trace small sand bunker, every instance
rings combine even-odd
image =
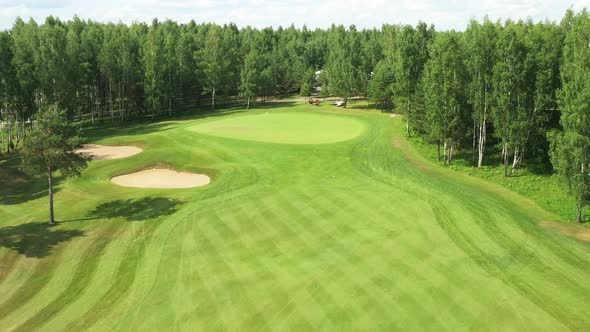
[[[401,114],[393,113],[389,115],[392,119],[393,118],[401,116]]]
[[[107,160],[124,158],[132,156],[137,154],[143,151],[142,149],[137,147],[131,146],[107,146],[88,144],[79,149],[74,152],[90,157],[94,160]]]
[[[110,180],[114,183],[122,186],[140,188],[192,188],[206,185],[210,183],[210,179],[207,175],[181,172],[177,172],[169,169],[154,168],[120,176],[114,177]]]

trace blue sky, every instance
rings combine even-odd
[[[414,24],[421,20],[434,24],[438,30],[449,29],[463,30],[470,18],[481,18],[487,14],[491,19],[506,18],[516,19],[529,17],[535,20],[559,20],[568,8],[580,9],[584,7],[590,7],[590,0],[485,0],[477,1],[455,0],[280,0],[93,0],[0,0],[0,29],[10,28],[17,16],[27,19],[31,17],[41,23],[48,14],[69,20],[75,14],[81,17],[104,22],[110,21],[115,22],[150,21],[155,17],[162,20],[167,18],[181,22],[189,21],[222,23],[234,22],[241,26],[251,25],[256,27],[297,25],[301,26],[305,24],[309,27],[326,27],[333,23],[348,25],[353,24],[360,28],[371,27],[379,27],[384,23],[395,23]]]

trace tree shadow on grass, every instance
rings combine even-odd
[[[68,241],[76,237],[84,236],[85,232],[78,230],[68,230],[56,229],[57,225],[49,225],[45,223],[27,223],[14,226],[9,226],[0,228],[0,246],[13,250],[24,256],[29,257],[42,258],[50,255],[54,247],[63,242]]]
[[[0,158],[0,177],[2,181],[0,185],[0,205],[11,205],[18,204],[48,196],[47,179],[43,176],[33,177],[23,174],[19,169],[21,160],[19,152],[15,151]],[[63,179],[60,175],[54,178],[54,193],[59,191],[58,185]]]
[[[160,217],[174,214],[184,202],[179,200],[161,197],[145,197],[147,198],[120,200],[116,200],[101,204],[88,214],[88,218],[81,220],[98,219],[105,219],[122,218],[128,221],[143,221]]]

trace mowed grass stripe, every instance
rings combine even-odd
[[[75,241],[71,246],[60,246],[60,248],[54,248],[55,254],[52,256],[51,263],[45,262],[40,262],[32,272],[28,278],[26,283],[22,285],[17,292],[13,293],[12,297],[0,306],[0,329],[4,328],[9,329],[14,328],[43,308],[48,303],[52,301],[53,297],[63,291],[71,281],[74,272],[80,262],[82,254],[87,247],[92,246],[94,242],[90,241]]]
[[[100,257],[96,257],[99,261],[97,264],[96,271],[93,275],[87,286],[74,302],[70,303],[66,309],[61,311],[49,320],[50,321],[42,328],[49,331],[59,331],[68,330],[68,326],[84,315],[89,313],[97,304],[100,299],[104,296],[116,279],[119,266],[125,257],[122,254],[132,242],[132,237],[123,225],[121,225],[112,233],[107,235],[111,240],[108,246]]]
[[[123,257],[117,269],[116,276],[107,291],[103,294],[92,308],[83,315],[67,326],[67,330],[73,331],[90,329],[101,321],[106,320],[109,314],[113,311],[116,304],[122,302],[131,290],[131,287],[135,280],[140,258],[143,254],[147,242],[143,239],[146,237],[151,237],[157,227],[148,227],[147,232],[138,237],[133,236],[129,239],[129,243],[119,255]],[[110,321],[111,324],[115,322]]]
[[[494,258],[503,256],[491,256],[485,249],[480,247],[480,243],[464,235],[458,236],[461,232],[460,228],[454,223],[454,219],[448,215],[435,208],[435,213],[438,219],[445,228],[455,243],[461,247],[465,253],[471,256],[473,260],[492,276],[501,281],[505,285],[513,289],[519,294],[534,303],[540,309],[549,315],[563,323],[562,317],[554,314],[554,310],[546,310],[547,304],[534,296],[537,291],[530,283],[535,281],[523,279],[516,274],[508,271],[506,266],[498,266]],[[497,239],[496,234],[488,233],[493,240]],[[510,261],[516,259],[510,255],[506,256]],[[540,289],[538,291],[541,292],[545,289]],[[548,318],[546,321],[550,321]]]
[[[366,198],[368,199],[358,199],[354,201],[355,203],[358,202],[365,202],[370,201],[368,197]],[[362,207],[358,208],[351,208],[351,213],[354,213],[354,211],[358,211],[361,210]],[[348,201],[352,202],[352,200],[347,200],[343,197],[342,199],[339,199],[339,201]],[[426,229],[431,228],[433,227],[422,227],[422,229]],[[374,266],[379,266],[378,262],[375,262]],[[413,242],[408,242],[408,246],[411,246],[409,245]],[[321,197],[325,197],[327,195],[321,195]],[[422,259],[418,259],[417,261],[422,261]],[[452,286],[452,282],[448,284],[451,284]],[[429,225],[424,225],[427,226]],[[429,242],[424,242],[427,243]]]
[[[355,249],[364,254],[362,258],[356,260],[352,263],[358,265],[357,270],[343,274],[349,277],[359,275],[359,280],[356,284],[357,293],[361,294],[360,299],[370,299],[368,305],[369,310],[365,309],[365,315],[375,311],[376,317],[390,316],[392,320],[398,312],[402,317],[405,310],[415,314],[421,312],[421,318],[414,322],[420,325],[413,327],[422,329],[427,328],[427,323],[436,321],[438,315],[429,313],[423,310],[423,302],[415,298],[421,293],[421,289],[409,287],[399,287],[405,276],[395,273],[396,274],[379,273],[383,267],[391,267],[391,257],[394,253],[384,247],[385,238],[374,238],[364,242]],[[363,212],[370,207],[360,203],[375,202],[371,197],[362,197],[358,192],[354,192],[355,201],[349,200],[350,204],[346,208],[347,213],[355,217],[362,218]],[[393,300],[395,293],[404,295],[405,301],[399,302]],[[395,234],[395,243],[403,245],[407,242]],[[398,325],[390,321],[380,321],[381,326]],[[364,220],[377,220],[376,215],[368,217]],[[415,280],[415,275],[410,275],[406,279]],[[335,197],[333,201],[342,201],[342,197]],[[356,231],[366,235],[367,233],[360,229]],[[340,192],[339,195],[347,195],[347,192]],[[365,227],[372,227],[368,223]],[[426,300],[430,298],[425,295]],[[371,236],[376,236],[374,232]],[[374,322],[379,320],[370,320]]]
[[[15,329],[15,331],[29,331],[38,329],[51,318],[63,311],[68,305],[76,300],[81,295],[90,282],[100,261],[100,257],[104,254],[105,250],[110,242],[109,239],[103,236],[110,235],[119,227],[113,223],[103,230],[99,230],[95,240],[82,252],[78,265],[72,274],[72,278],[67,287],[58,294],[53,296],[53,300],[40,310],[36,311],[35,314]]]
[[[343,323],[347,324],[348,319],[354,319],[354,324],[369,327],[375,320],[358,306],[358,301],[348,296],[346,290],[356,286],[360,290],[365,290],[364,279],[356,278],[350,281],[350,277],[357,277],[361,268],[363,258],[355,253],[356,249],[352,250],[344,244],[351,235],[356,231],[348,226],[348,219],[331,225],[322,217],[331,206],[319,203],[320,198],[313,199],[302,190],[294,190],[290,192],[297,196],[289,201],[302,203],[301,207],[295,204],[295,208],[305,212],[309,220],[313,220],[316,225],[322,225],[322,227],[316,227],[313,231],[322,235],[319,241],[318,254],[323,261],[328,261],[321,273],[316,277],[327,280],[319,280],[320,283],[331,289],[327,290],[315,288],[315,292],[324,294],[321,305],[329,310],[327,314],[333,325],[337,326]],[[372,299],[376,298],[375,294],[365,294],[366,298]],[[340,307],[338,303],[347,303],[347,307]],[[334,299],[332,294],[340,296],[340,298]],[[357,312],[352,316],[351,311]]]
[[[321,254],[326,250],[325,246],[330,242],[326,241],[324,229],[316,226],[321,223],[325,216],[307,216],[303,210],[297,208],[296,204],[300,199],[297,189],[281,191],[271,197],[272,201],[266,201],[264,205],[273,207],[277,210],[285,212],[293,218],[282,218],[271,222],[283,225],[296,235],[291,243],[294,264],[285,266],[290,268],[293,274],[303,279],[304,283],[297,291],[302,294],[301,302],[297,304],[300,313],[305,321],[315,329],[319,328],[327,318],[335,327],[337,322],[332,320],[332,311],[344,312],[343,301],[327,301],[331,305],[326,305],[326,299],[330,300],[331,295],[318,297],[321,291],[316,287],[318,283],[317,279],[325,273],[326,266]],[[305,204],[311,204],[311,201],[304,201]]]
[[[3,298],[0,298],[0,309],[4,306],[4,302],[8,301],[12,298],[14,293],[20,291],[21,285],[25,284],[30,276],[39,263],[38,259],[24,257],[24,256],[14,252],[7,252],[1,261],[3,262],[5,256],[11,256],[15,259],[10,268],[5,271],[4,279],[0,283],[0,294],[3,294]]]
[[[164,272],[160,268],[161,266],[164,244],[169,241],[174,229],[186,218],[186,213],[191,213],[186,210],[177,213],[179,218],[171,220],[165,220],[164,218],[154,219],[152,223],[148,223],[149,227],[153,228],[152,234],[148,236],[143,235],[138,239],[145,244],[138,252],[139,263],[135,272],[137,276],[134,280],[134,282],[124,300],[117,302],[114,309],[109,312],[109,317],[98,322],[97,329],[111,328],[120,329],[120,325],[124,325],[126,320],[131,319],[136,315],[143,302],[149,295],[159,274]],[[125,310],[117,310],[118,306],[131,309]]]
[[[508,253],[509,262],[515,266],[521,266],[521,268],[534,268],[537,272],[539,276],[554,274],[551,280],[560,280],[560,283],[569,283],[570,289],[575,292],[584,291],[578,282],[572,281],[576,274],[563,275],[558,269],[551,267],[564,261],[559,259],[559,255],[554,261],[551,257],[555,254],[562,254],[563,248],[550,247],[551,241],[540,242],[536,236],[538,232],[538,226],[526,227],[526,216],[514,212],[512,216],[520,217],[521,223],[509,223],[505,221],[508,215],[503,215],[499,222],[493,223],[478,223],[483,227],[488,234],[493,235],[493,239]],[[473,220],[484,220],[490,217],[483,211],[477,211],[479,216]],[[505,271],[506,267],[499,264],[495,264],[499,270]],[[541,254],[547,258],[542,260],[538,258]],[[519,274],[517,269],[515,274]],[[456,216],[453,220],[457,220]],[[551,265],[546,262],[551,262]]]
[[[296,303],[295,298],[300,298],[304,302],[307,295],[301,292],[302,286],[306,281],[299,269],[297,255],[305,245],[304,234],[298,233],[284,223],[299,219],[299,215],[290,215],[283,205],[278,202],[276,195],[270,196],[259,197],[247,207],[255,211],[258,217],[251,218],[264,233],[268,235],[267,241],[271,241],[274,245],[270,251],[263,255],[263,261],[269,268],[271,272],[270,278],[266,280],[267,288],[264,300],[257,308],[257,312],[252,314],[247,321],[248,325],[255,323],[258,328],[268,330],[277,325],[277,316],[285,318],[293,316],[300,316]],[[302,326],[312,327],[305,319],[300,319],[298,323]],[[255,320],[262,320],[260,323]]]

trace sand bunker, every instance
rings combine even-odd
[[[394,113],[392,114],[388,115],[393,118],[401,116],[401,114]]]
[[[92,160],[107,160],[124,158],[132,156],[137,154],[143,151],[142,149],[137,147],[131,146],[107,146],[88,144],[77,150],[75,152],[92,158]]]
[[[181,172],[177,172],[172,170],[166,169],[155,168],[115,177],[111,179],[112,182],[122,186],[140,188],[192,188],[206,185],[210,183],[210,179],[207,175]]]

